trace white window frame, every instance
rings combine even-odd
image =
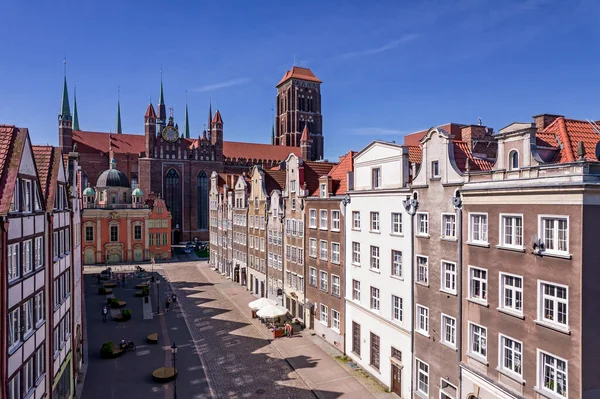
[[[329,281],[328,277],[328,273],[325,271],[319,271],[319,288],[321,291],[328,292],[328,281]]]
[[[441,335],[440,339],[442,343],[452,348],[456,348],[456,339],[457,333],[456,335],[457,327],[456,318],[444,313],[441,313]],[[450,327],[452,329],[451,333],[451,337],[452,341],[448,341],[447,338],[448,329],[448,325],[445,321],[453,321],[454,325]]]
[[[370,288],[370,310],[379,312],[380,308],[380,306],[381,292],[379,288],[372,286]]]
[[[9,352],[13,349],[17,347],[22,341],[21,328],[22,328],[21,317],[21,307],[19,306],[8,312],[7,313],[8,317],[7,330],[8,350]],[[17,331],[12,330],[15,328],[15,315],[16,317]]]
[[[351,280],[353,281],[352,286],[353,291],[352,298],[354,300],[360,302],[361,286],[361,282],[358,280]]]
[[[542,215],[538,215],[538,236],[540,240],[544,245],[543,253],[560,255],[569,256],[569,216],[561,215],[550,215],[544,214]],[[558,235],[558,222],[562,220],[566,222],[566,236],[565,243],[566,249],[562,250],[557,249],[559,244]],[[545,220],[554,220],[554,225],[552,229],[554,238],[552,240],[554,248],[549,249],[546,241],[544,223]]]
[[[424,362],[418,358],[415,357],[416,363],[415,367],[416,371],[416,383],[417,381],[416,388],[417,394],[421,395],[425,395],[426,398],[428,398],[429,390],[429,381],[430,383],[429,374],[429,364]],[[421,387],[421,376],[426,377],[426,382],[422,382],[425,387],[425,391]],[[426,371],[420,366],[422,365],[426,367]]]
[[[440,289],[441,291],[455,295],[457,294],[457,268],[456,263],[442,259],[441,262],[441,277],[440,282],[441,286]],[[451,283],[453,282],[454,288],[447,286],[447,275],[449,275]],[[446,265],[454,265],[454,271],[447,270]]]
[[[524,285],[524,280],[523,276],[513,274],[504,272],[499,272],[499,303],[498,310],[500,310],[521,316],[523,315],[524,299],[523,287]],[[506,285],[505,281],[505,277],[510,277],[514,279],[521,279],[521,287]],[[505,304],[506,294],[507,289],[512,292],[512,301],[514,306],[508,306]],[[520,292],[520,297],[521,305],[519,310],[516,305],[517,301],[517,296]]]
[[[361,224],[360,211],[352,211],[352,229],[355,230],[360,230],[361,228]]]
[[[317,258],[317,240],[313,238],[310,238],[309,241],[309,256],[313,258]]]
[[[488,343],[487,328],[479,324],[469,321],[468,324],[469,329],[468,330],[469,333],[468,338],[468,351],[469,355],[477,359],[480,359],[487,362],[488,347]],[[479,330],[478,336],[479,338],[479,351],[475,351],[473,346],[476,342],[475,338],[477,331],[475,330]],[[485,354],[480,353],[485,350]],[[482,331],[485,334],[481,334]]]
[[[375,167],[371,169],[371,188],[374,189],[378,189],[382,187],[382,172],[381,167]]]
[[[520,250],[524,248],[524,215],[522,214],[501,213],[499,216],[499,241],[498,245],[505,248],[519,249]],[[511,232],[510,237],[510,243],[507,239],[505,222],[511,220],[510,227]],[[519,217],[521,221],[520,232],[521,233],[520,238],[521,244],[514,243],[518,241],[519,237],[517,233],[517,220]]]
[[[317,269],[313,267],[309,267],[309,285],[316,287],[318,286],[317,275]]]
[[[9,244],[7,247],[7,276],[9,282],[17,279],[21,277],[20,244],[16,243],[14,244]]]
[[[314,209],[309,209],[309,228],[313,228],[316,229],[317,227],[317,209],[316,209],[312,208]]]
[[[331,243],[331,263],[338,264],[340,264],[341,255],[340,254],[340,243],[332,242]]]
[[[324,240],[320,240],[319,245],[319,259],[326,261],[328,260],[328,242]]]
[[[515,149],[513,149],[509,152],[508,157],[508,170],[511,171],[518,170],[520,169],[519,156],[519,152]],[[516,161],[516,166],[514,163],[515,159]]]
[[[396,235],[402,235],[403,233],[402,217],[402,213],[400,212],[392,212],[391,215],[391,233],[389,234]]]
[[[328,326],[328,319],[329,311],[328,306],[322,303],[321,303],[319,307],[320,312],[319,317],[319,321],[326,326]]]
[[[432,179],[436,179],[440,178],[440,171],[439,160],[433,160],[431,163],[431,177]]]
[[[355,265],[360,266],[361,256],[361,246],[360,242],[352,242],[352,264]]]
[[[425,336],[429,337],[429,308],[423,305],[417,304],[416,307],[417,318],[415,327],[415,331]]]
[[[331,278],[331,294],[334,296],[341,297],[341,281],[340,276],[334,275],[332,273]],[[337,284],[336,282],[337,279]]]
[[[539,391],[547,393],[553,397],[558,398],[568,398],[568,361],[547,351],[544,351],[538,348],[536,355],[536,361],[537,365],[536,370],[536,387]],[[546,386],[543,381],[544,377],[544,366],[543,361],[545,355],[554,359],[555,366],[553,368],[553,374],[556,380],[557,372],[564,373],[566,384],[565,382],[566,388],[562,396],[558,391],[558,384],[555,383],[552,388]],[[557,364],[559,361],[564,363],[564,371],[558,371],[558,367]]]
[[[391,252],[391,268],[390,272],[392,277],[402,279],[403,277],[403,269],[402,265],[403,261],[403,255],[402,251],[392,249]],[[399,255],[399,260],[398,258]]]
[[[442,213],[440,217],[441,219],[441,238],[449,240],[457,240],[457,232],[456,213]]]
[[[523,342],[515,339],[509,336],[499,333],[498,344],[498,367],[499,371],[503,372],[513,377],[522,382],[523,364]],[[513,369],[507,368],[505,364],[506,356],[506,349],[508,348],[511,353],[511,358]],[[514,347],[507,347],[506,348],[505,344],[507,340],[520,345],[520,352],[517,352]],[[514,370],[516,366],[516,354],[520,357],[518,368],[519,372]]]
[[[429,237],[429,216],[428,212],[417,212],[416,215],[416,221],[417,225],[416,232],[415,236],[428,237]]]
[[[488,281],[489,277],[489,271],[486,269],[469,265],[468,268],[468,300],[472,301],[487,305],[489,296],[489,285]],[[485,291],[483,297],[475,297],[473,290],[475,281],[480,282],[481,286],[480,288],[482,293]],[[480,278],[474,276],[476,270],[485,272],[485,279]]]
[[[380,247],[371,245],[370,248],[370,259],[369,266],[370,270],[379,272],[380,270],[380,254],[381,256]]]
[[[340,226],[341,214],[339,210],[331,210],[331,231],[339,232],[340,230]]]
[[[416,255],[416,282],[417,282],[424,285],[429,285],[428,270],[429,270],[428,263],[428,256],[420,255]],[[422,274],[420,269],[423,265],[419,262],[419,258],[425,259],[425,264],[424,271]],[[425,279],[426,280],[422,280],[419,276],[423,275]]]
[[[569,332],[569,286],[549,281],[539,280],[537,282],[538,297],[537,312],[537,318],[536,322],[542,324],[549,326],[562,331]],[[554,310],[553,319],[558,313],[558,305],[563,303],[566,307],[565,318],[566,318],[565,323],[560,323],[552,319],[547,318],[545,312],[545,298],[553,298]],[[547,285],[557,288],[565,289],[566,293],[566,299],[559,298],[556,296],[550,296],[544,293],[543,287]]]
[[[326,198],[327,194],[327,185],[326,183],[322,183],[319,185],[320,189],[319,187],[320,198]]]
[[[455,395],[458,391],[457,387],[449,382],[448,380],[444,378],[440,378],[440,399],[456,399]],[[447,387],[451,387],[453,389],[453,393],[449,392],[445,390]]]
[[[380,216],[379,212],[375,212],[374,211],[370,212],[370,221],[369,219],[370,224],[369,228],[370,228],[369,232],[376,232],[376,233],[380,232]]]
[[[403,298],[392,294],[391,303],[391,320],[397,322],[401,323],[403,320]],[[398,304],[398,306],[396,306],[396,301]],[[396,312],[398,315],[398,317],[396,317]]]
[[[33,240],[29,239],[31,240],[26,240],[22,242],[23,257],[22,260],[23,275],[29,274],[34,270],[33,251]]]
[[[320,209],[319,212],[319,229],[322,230],[327,230],[328,228],[328,211],[325,209]]]
[[[334,331],[339,333],[340,331],[341,320],[340,319],[340,312],[334,309],[331,309],[331,329]]]
[[[468,217],[469,215],[468,235],[469,243],[487,246],[489,245],[489,220],[488,213],[480,212],[469,212]],[[484,224],[483,225],[480,220],[478,224],[477,238],[475,238],[475,234],[474,221],[475,217],[485,217],[485,228],[483,228]]]

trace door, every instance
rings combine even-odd
[[[85,264],[89,265],[94,264],[95,264],[95,251],[93,248],[89,248],[85,250]]]
[[[143,250],[141,249],[134,249],[134,260],[135,262],[139,262],[143,261]]]
[[[265,297],[265,282],[263,281],[262,280],[260,285],[261,289],[261,297]]]
[[[401,397],[401,368],[397,366],[398,365],[392,363],[392,392]]]

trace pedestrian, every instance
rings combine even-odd
[[[165,313],[169,311],[170,304],[171,302],[171,298],[167,298],[165,306]]]
[[[174,307],[177,306],[177,295],[174,293],[172,293],[171,300],[172,298],[173,305]]]
[[[125,274],[123,274],[122,277],[122,286],[125,287],[125,282],[126,282],[125,278]]]
[[[107,320],[107,316],[108,310],[106,306],[104,306],[102,310],[103,322],[106,322]]]

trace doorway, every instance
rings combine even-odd
[[[401,391],[401,368],[397,366],[398,365],[392,363],[392,392],[399,396],[400,397],[402,396]]]
[[[134,260],[135,262],[139,262],[143,261],[143,249],[139,248],[135,248],[134,251]]]

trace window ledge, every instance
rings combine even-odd
[[[390,236],[397,237],[404,237],[404,234],[402,233],[395,233],[391,232],[390,235]]]
[[[455,291],[451,291],[443,288],[442,287],[439,291],[446,294],[450,295],[457,296],[457,292]]]
[[[517,252],[525,253],[525,248],[519,247],[513,247],[501,245],[496,245],[496,248],[502,250]]]
[[[372,234],[381,234],[381,231],[370,230],[368,231]]]
[[[446,347],[454,351],[458,352],[456,345],[453,345],[449,343],[443,342],[445,341],[440,340],[440,343]]]
[[[539,252],[539,255],[542,256],[552,257],[557,258],[570,260],[572,259],[572,255],[568,253],[561,253],[542,251],[544,252]]]
[[[489,305],[487,301],[479,300],[480,299],[471,298],[467,297],[466,300],[472,303],[473,303],[486,307],[490,308],[489,307]]]
[[[474,360],[486,366],[487,368],[489,365],[489,363],[487,361],[487,360],[476,354],[473,354],[469,352],[466,353],[466,354],[469,358]]]
[[[330,229],[331,232],[340,232],[340,229],[332,229],[334,228]]]
[[[421,391],[415,390],[414,393],[420,397],[424,399],[428,399],[429,398],[428,394],[422,393]]]
[[[17,343],[13,344],[13,346],[8,348],[8,352],[7,350],[9,356],[13,354],[23,345],[23,341],[21,340]]]
[[[380,270],[378,269],[371,268],[368,270],[374,273],[381,274]]]
[[[421,335],[426,337],[429,338],[430,338],[430,334],[427,332],[426,332],[416,329],[415,331]]]
[[[483,242],[479,242],[467,241],[466,244],[471,246],[475,246],[489,248],[491,244]]]
[[[357,267],[361,267],[360,263],[358,263],[352,262],[351,265]]]
[[[429,283],[427,282],[415,281],[415,285],[416,284],[420,285],[424,287],[429,287]]]
[[[512,310],[499,307],[495,308],[500,312],[520,319],[525,319],[525,317],[523,314]]]
[[[540,326],[548,328],[567,335],[571,335],[571,331],[568,327],[556,324],[541,320],[535,318],[534,323]]]
[[[27,341],[33,334],[34,336],[35,330],[36,329],[33,329],[29,331],[24,333],[23,337],[23,341]]]
[[[455,237],[443,237],[443,235],[440,239],[443,241],[454,242],[458,242],[458,239]]]
[[[501,374],[517,382],[522,385],[525,385],[526,382],[522,377],[515,373],[504,369],[500,367],[496,367],[496,371],[497,371]]]
[[[404,278],[402,276],[390,275],[390,278],[401,281],[404,281]]]
[[[539,386],[534,386],[533,389],[535,392],[541,395],[546,398],[553,399],[565,399],[565,396],[560,395],[551,391],[541,388],[537,387]]]
[[[430,235],[428,234],[416,234],[415,237],[420,238],[429,239],[430,237]]]

